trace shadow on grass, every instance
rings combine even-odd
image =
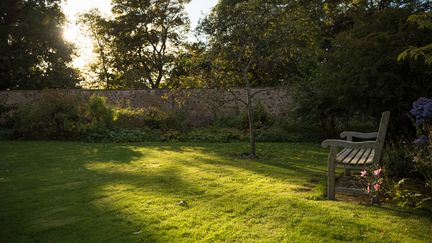
[[[191,152],[200,154],[195,158],[201,162],[204,162],[210,165],[217,165],[245,169],[255,173],[280,179],[284,179],[288,176],[295,176],[303,178],[324,178],[327,172],[326,165],[327,151],[326,151],[315,145],[315,149],[311,151],[310,145],[307,146],[295,145],[291,149],[283,144],[259,144],[258,153],[264,158],[253,160],[242,158],[239,155],[248,149],[247,144],[238,144],[241,146],[231,146],[228,144],[205,144],[205,146],[187,145],[165,145],[161,147],[156,147],[150,146],[151,149],[162,152],[167,151],[174,151],[184,153]],[[198,164],[194,164],[183,162],[184,164],[194,166],[199,166]]]
[[[0,235],[1,241],[10,242],[23,241],[21,242],[36,241],[44,242],[61,240],[65,241],[99,241],[112,239],[111,234],[122,235],[131,230],[119,222],[119,217],[114,215],[102,218],[102,215],[107,215],[90,204],[95,198],[95,192],[101,183],[105,183],[111,179],[93,172],[86,169],[84,165],[97,162],[111,162],[117,164],[128,164],[145,155],[125,145],[93,144],[53,142],[9,142],[0,144],[0,154],[5,155],[0,161],[0,223]],[[151,240],[151,232],[148,232],[149,240]]]

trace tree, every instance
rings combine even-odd
[[[114,52],[114,66],[120,73],[125,86],[131,88],[149,88],[154,89],[159,88],[169,69],[173,62],[176,50],[182,42],[185,37],[189,24],[187,16],[184,10],[184,6],[190,0],[132,0],[128,1],[118,0],[113,0],[113,6],[114,20],[111,20]]]
[[[209,36],[209,56],[212,62],[212,69],[213,77],[210,81],[216,86],[230,88],[234,86],[243,85],[246,89],[246,99],[236,98],[246,106],[249,120],[251,156],[256,156],[254,121],[253,109],[254,105],[252,87],[261,85],[272,86],[285,83],[291,78],[302,74],[305,64],[310,57],[316,55],[317,45],[314,36],[316,25],[310,17],[308,11],[294,1],[265,1],[261,0],[231,1],[224,0],[219,2],[211,14],[202,24],[201,31]],[[237,97],[236,93],[232,92],[233,96]]]
[[[410,109],[411,103],[421,96],[426,96],[432,93],[432,87],[430,83],[430,74],[431,68],[423,63],[412,60],[397,62],[398,55],[410,45],[422,46],[432,41],[432,35],[418,30],[415,26],[406,23],[406,19],[415,9],[397,5],[388,7],[380,10],[366,11],[352,16],[353,23],[352,27],[338,33],[331,43],[320,64],[311,79],[297,84],[296,100],[298,105],[298,114],[305,121],[315,121],[321,123],[324,129],[336,133],[340,127],[349,125],[350,118],[358,119],[368,117],[378,118],[382,111],[387,110],[392,111],[391,132],[397,135],[405,132],[403,128],[410,127],[410,121],[406,114]]]
[[[147,88],[156,89],[160,87],[163,82],[168,82],[167,76],[173,65],[178,48],[184,41],[189,24],[189,22],[183,6],[191,0],[113,0],[112,5],[113,19],[104,19],[98,12],[92,11],[82,16],[81,21],[87,28],[94,41],[96,60],[90,67],[99,78],[104,80],[108,88]]]
[[[60,0],[5,0],[0,2],[0,89],[30,89],[53,88],[69,88],[74,87],[78,81],[78,72],[70,67],[71,57],[73,53],[73,46],[65,41],[62,36],[63,31],[61,26],[64,24],[65,18],[59,5]]]
[[[209,57],[205,43],[199,42],[189,44],[184,44],[179,50],[172,67],[169,71],[168,80],[165,87],[172,88],[200,88],[209,87],[209,80],[213,79],[211,69],[212,65],[211,60]]]
[[[111,24],[109,20],[105,19],[97,9],[94,9],[79,16],[78,22],[87,34],[93,41],[93,45],[94,61],[89,66],[91,71],[96,74],[95,76],[96,80],[88,80],[88,82],[94,83],[98,86],[101,86],[107,89],[119,88],[122,85],[118,83],[118,72],[114,69],[113,37],[110,33],[111,29]]]

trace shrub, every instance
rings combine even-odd
[[[426,186],[432,188],[432,144],[429,139],[432,137],[432,99],[422,97],[414,102],[411,111],[411,113],[415,118],[418,138],[412,143],[416,144],[410,152],[411,157],[415,167],[419,173],[423,175],[426,181]]]
[[[173,130],[168,130],[160,135],[160,141],[167,142],[173,142],[184,141],[186,140],[184,136],[181,132]]]
[[[90,142],[116,143],[131,142],[151,142],[160,141],[159,136],[160,138],[160,131],[155,130],[151,130],[147,128],[137,129],[120,129],[116,128],[118,129],[113,129],[100,132],[90,133],[92,134],[87,135],[86,140]]]
[[[415,170],[411,155],[409,154],[410,149],[410,145],[403,140],[398,140],[394,141],[390,141],[385,147],[383,156],[382,161],[382,165],[385,169],[387,176],[392,177],[404,178],[413,176],[413,171]]]
[[[0,128],[0,140],[9,140],[13,139],[13,133],[12,129],[4,128]]]
[[[127,129],[134,128],[142,128],[146,127],[144,119],[144,109],[137,109],[119,108],[115,108],[114,111],[114,125],[118,127]]]
[[[286,131],[283,127],[276,125],[275,125],[268,128],[258,129],[257,132],[256,137],[256,141],[263,142],[281,142],[294,141],[298,141],[299,139],[295,134],[291,134]]]
[[[48,91],[45,91],[37,102],[20,107],[15,116],[13,129],[16,136],[37,139],[77,139],[82,137],[89,133],[100,132],[109,128],[112,122],[113,116],[112,110],[106,104],[106,98],[95,96],[88,98],[81,96]]]
[[[285,119],[287,120],[281,120],[278,124],[285,130],[288,135],[289,133],[290,139],[286,141],[301,142],[320,142],[324,139],[329,137],[327,133],[320,127],[316,125],[312,124],[308,124],[297,122],[292,121]]]
[[[281,117],[282,118],[273,118],[273,125],[269,126],[262,127],[256,130],[256,140],[260,142],[319,142],[323,140],[326,136],[319,127],[314,126],[310,125],[297,123],[290,121],[285,118]]]
[[[432,188],[432,145],[427,145],[429,146],[419,146],[414,149],[410,152],[411,157],[415,167],[418,172],[421,173],[426,181],[426,186]]]
[[[189,116],[186,110],[176,110],[167,113],[165,118],[166,119],[162,120],[161,128],[166,131],[172,130],[184,132],[190,131],[192,127]]]
[[[430,188],[432,187],[432,146],[429,139],[432,135],[432,99],[422,97],[412,104],[411,114],[414,118],[418,138],[414,140],[404,140],[392,141],[386,148],[383,159],[383,163],[387,170],[387,175],[397,177],[396,182],[392,182],[389,187],[388,196],[388,200],[400,207],[409,207],[424,208],[432,210],[432,200]],[[404,177],[403,179],[397,179]]]
[[[187,133],[185,138],[187,141],[196,142],[227,142],[244,141],[248,138],[247,134],[243,131],[238,129],[232,128],[221,128],[212,127],[208,128],[199,128],[195,129],[188,133]]]
[[[2,104],[0,104],[0,128],[6,128],[11,129],[13,126],[14,122],[13,117],[16,112],[16,107],[7,106]]]
[[[19,137],[40,138],[55,138],[76,137],[78,132],[79,114],[80,110],[79,108],[83,102],[82,97],[61,94],[53,92],[45,91],[37,102],[22,106],[18,110],[15,117],[14,131]]]
[[[397,206],[401,208],[411,207],[420,208],[426,209],[432,211],[432,197],[426,192],[424,187],[419,187],[418,183],[412,180],[406,178],[400,180],[396,183],[394,183],[389,187],[388,196],[387,200],[393,203]]]
[[[256,130],[257,129],[265,127],[270,126],[274,123],[273,122],[271,115],[270,115],[262,104],[263,103],[258,102],[253,108],[253,113],[255,125]],[[242,128],[247,129],[245,128],[249,128],[249,119],[248,114],[249,113],[245,112],[242,115]]]
[[[165,122],[168,118],[168,113],[164,112],[159,109],[152,107],[146,109],[140,108],[136,109],[124,108],[119,108],[115,110],[115,125],[121,128],[128,128],[126,129],[135,128],[145,128],[145,127],[153,129],[160,129],[164,126]]]
[[[81,104],[80,111],[79,129],[82,134],[86,134],[94,132],[99,132],[104,131],[110,128],[113,122],[113,110],[107,105],[106,101],[106,97],[99,96],[95,95],[92,95],[87,102]]]
[[[212,123],[212,125],[216,127],[231,128],[243,128],[245,127],[244,123],[245,115],[247,119],[247,114],[242,114],[242,116],[240,116],[237,114],[223,114],[221,115],[217,115],[214,119]],[[248,123],[246,126],[248,127]]]
[[[149,107],[149,108],[145,110],[144,115],[144,122],[148,128],[157,129],[158,129],[162,128],[162,124],[165,119],[166,121],[167,115],[167,113],[162,111],[159,109],[153,107]]]

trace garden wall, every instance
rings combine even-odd
[[[246,89],[235,89],[229,92],[224,90],[212,89],[187,89],[179,90],[159,89],[157,90],[56,90],[46,91],[36,90],[14,91],[0,91],[0,103],[4,106],[12,106],[17,107],[21,105],[33,102],[39,99],[44,92],[54,92],[72,94],[79,94],[87,96],[94,94],[107,97],[108,103],[117,106],[135,108],[142,108],[155,107],[165,111],[182,109],[188,112],[189,116],[198,122],[204,122],[213,118],[217,115],[226,114],[236,115],[244,111],[245,107],[238,99],[246,100]],[[260,103],[265,109],[269,113],[276,116],[284,114],[290,109],[292,103],[291,98],[285,89],[252,89],[255,94],[255,104]]]

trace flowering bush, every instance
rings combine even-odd
[[[418,138],[414,140],[415,147],[409,152],[411,156],[415,166],[416,170],[420,172],[424,176],[426,180],[426,186],[432,187],[432,144],[430,144],[430,138],[432,135],[432,99],[423,97],[422,97],[415,101],[411,110],[411,113],[415,118],[417,130]]]
[[[388,176],[395,176],[395,180],[385,180],[389,182],[386,193],[389,201],[393,202],[399,207],[408,207],[424,208],[432,210],[432,180],[432,146],[431,142],[432,134],[432,99],[422,97],[413,103],[411,111],[417,132],[417,138],[410,141],[403,140],[399,140],[396,147],[392,146],[397,150],[398,156],[387,156],[392,162],[385,164],[387,169],[386,172],[394,170],[394,163],[398,157],[407,159],[405,169],[407,172],[412,169],[412,173],[400,174],[385,174]],[[385,154],[389,154],[388,149]],[[390,155],[394,152],[390,150]]]
[[[380,193],[382,190],[382,185],[384,180],[382,176],[382,168],[378,166],[372,166],[362,171],[358,177],[360,182],[363,184],[364,189],[371,197],[372,198],[378,198]]]

